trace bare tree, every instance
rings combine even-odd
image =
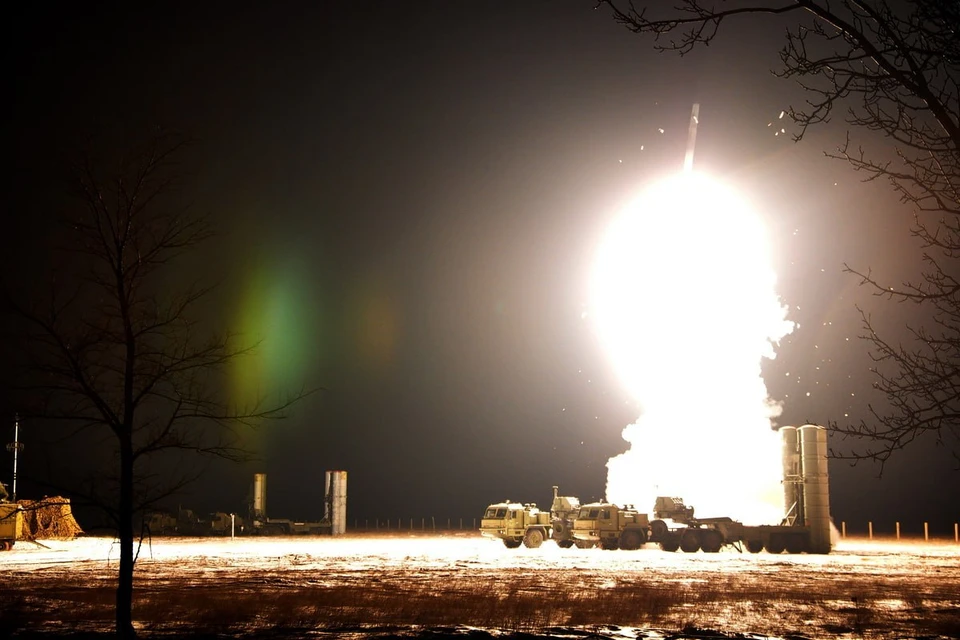
[[[829,422],[831,432],[859,443],[852,451],[832,452],[835,457],[883,462],[920,436],[932,435],[960,461],[960,190],[960,3],[929,0],[896,3],[879,0],[815,0],[714,2],[710,0],[678,0],[674,3],[635,3],[601,0],[596,5],[609,7],[616,21],[636,33],[652,35],[656,49],[685,54],[714,40],[723,25],[749,15],[786,16],[789,22],[776,76],[795,80],[810,96],[802,107],[789,109],[789,114],[799,125],[798,142],[810,127],[828,121],[839,106],[850,128],[878,134],[889,143],[890,154],[868,154],[852,145],[849,130],[845,142],[827,156],[845,160],[871,180],[884,179],[915,213],[912,231],[925,266],[912,279],[895,286],[877,279],[870,270],[844,266],[879,297],[922,305],[922,324],[907,327],[910,338],[905,344],[883,336],[874,319],[862,310],[863,334],[873,358],[874,387],[886,397],[888,407],[870,407],[871,419],[850,425]]]
[[[121,549],[116,600],[116,630],[119,637],[133,637],[132,612],[135,554],[135,516],[142,510],[185,486],[198,475],[185,466],[172,467],[173,458],[190,453],[235,460],[243,459],[249,453],[237,445],[238,430],[280,416],[303,395],[302,391],[268,406],[235,407],[223,402],[217,376],[224,366],[247,353],[253,346],[238,344],[235,336],[219,333],[205,336],[194,315],[210,288],[193,285],[177,288],[177,260],[212,236],[209,220],[176,203],[175,192],[185,140],[160,134],[110,170],[89,158],[74,168],[79,205],[75,214],[68,215],[63,245],[67,252],[67,270],[61,270],[46,301],[9,299],[16,315],[24,321],[29,355],[22,387],[33,399],[37,416],[67,427],[70,438],[83,438],[85,452],[106,464],[73,492],[106,508],[116,525]]]

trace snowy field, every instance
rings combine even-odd
[[[561,549],[548,542],[538,549],[510,549],[472,533],[361,535],[339,537],[235,538],[157,538],[143,543],[137,564],[135,618],[144,637],[206,634],[219,637],[403,636],[408,637],[472,636],[677,638],[698,637],[883,638],[960,637],[960,544],[844,540],[831,555],[742,554],[728,548],[717,554],[666,553],[651,544],[638,551]],[[57,635],[108,631],[119,547],[109,538],[81,538],[74,541],[44,541],[43,545],[22,542],[0,558],[4,598],[0,608],[0,635]]]

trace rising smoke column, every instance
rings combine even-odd
[[[776,524],[783,515],[779,439],[770,422],[779,414],[779,406],[770,400],[761,374],[761,360],[775,357],[774,345],[794,328],[776,292],[767,239],[761,219],[732,190],[698,173],[685,173],[654,185],[620,214],[601,243],[593,275],[591,310],[599,335],[619,375],[640,406],[641,417],[622,432],[629,449],[608,462],[607,499],[649,511],[658,495],[680,496],[703,517],[728,515],[749,523]]]

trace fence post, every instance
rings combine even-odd
[[[955,542],[960,542],[960,523],[954,523]]]
[[[463,521],[462,517],[460,517],[459,522],[460,527],[459,527],[462,531],[463,527]],[[956,530],[956,526],[955,524],[955,528]]]
[[[896,522],[896,538],[899,542],[900,538],[900,522]]]
[[[929,537],[928,522],[924,522],[924,533],[925,541],[929,541]]]
[[[872,521],[868,521],[868,536],[871,541],[873,538],[873,530]]]
[[[846,538],[846,525],[845,521],[841,521],[841,538]]]

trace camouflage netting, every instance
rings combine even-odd
[[[23,511],[23,526],[21,538],[25,540],[50,539],[72,539],[84,533],[73,516],[69,499],[61,497],[48,497],[38,501],[24,500],[18,501]]]

